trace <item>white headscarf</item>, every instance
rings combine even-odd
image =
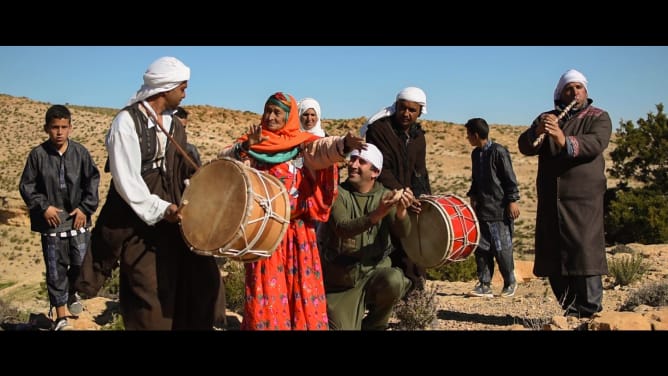
[[[555,89],[554,94],[554,102],[559,101],[562,92],[564,87],[568,84],[574,82],[578,82],[583,84],[587,91],[587,86],[588,82],[585,76],[580,72],[574,69],[570,69],[561,76],[559,81]]]
[[[382,170],[383,164],[383,156],[381,151],[374,145],[370,143],[366,143],[367,148],[362,150],[355,149],[351,152],[350,156],[357,156],[365,160],[370,163],[377,168],[379,172]]]
[[[300,119],[300,126],[301,130],[306,131],[312,134],[316,135],[320,137],[325,137],[325,133],[321,126],[321,111],[319,103],[315,99],[311,98],[304,98],[299,102],[298,107],[298,112]],[[313,109],[316,113],[318,119],[315,125],[310,129],[306,130],[301,123],[301,117],[304,112],[309,109]]]
[[[422,89],[415,87],[406,87],[397,94],[395,102],[391,105],[381,110],[369,118],[360,130],[361,137],[364,137],[366,133],[368,126],[379,119],[393,115],[396,111],[396,101],[401,100],[405,100],[415,102],[421,105],[421,111],[420,116],[427,113],[427,106],[426,95]]]
[[[143,76],[144,83],[131,99],[129,100],[128,105],[144,100],[156,94],[174,89],[183,82],[190,80],[190,68],[185,65],[179,60],[173,57],[161,57],[153,62],[147,69]]]

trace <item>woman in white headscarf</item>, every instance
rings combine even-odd
[[[314,98],[304,98],[299,102],[298,109],[301,129],[317,136],[322,137],[327,136],[321,126],[321,112],[320,105]]]
[[[534,275],[548,278],[555,296],[568,316],[589,317],[602,310],[602,275],[608,274],[605,248],[604,227],[604,195],[607,188],[605,169],[604,151],[608,146],[612,130],[611,119],[606,111],[592,106],[593,100],[588,97],[588,81],[582,73],[573,69],[566,72],[560,77],[553,95],[554,109],[540,114],[528,129],[519,136],[518,145],[521,154],[529,156],[538,155],[538,167],[536,183],[538,196],[536,222]],[[545,134],[543,141],[535,142],[539,134]]]
[[[87,253],[77,287],[88,296],[95,296],[118,263],[120,266],[120,310],[126,330],[213,329],[215,306],[221,284],[220,274],[213,257],[197,255],[188,248],[180,234],[178,205],[185,187],[185,182],[198,168],[190,164],[185,152],[187,140],[184,126],[171,116],[185,97],[191,70],[174,57],[162,57],[153,62],[143,76],[144,83],[125,107],[115,116],[106,137],[109,167],[112,177],[108,195],[92,233],[91,251]]]

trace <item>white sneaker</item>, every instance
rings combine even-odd
[[[70,295],[69,294],[68,302],[67,306],[70,313],[75,316],[80,315],[83,310],[83,305],[80,300],[80,296],[76,292]]]
[[[73,330],[73,329],[69,324],[67,318],[63,317],[56,320],[53,330],[54,331],[62,331]]]

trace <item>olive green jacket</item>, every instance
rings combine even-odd
[[[390,237],[390,233],[400,238],[406,236],[410,231],[410,219],[408,215],[402,220],[396,221],[396,208],[392,208],[388,214],[377,224],[373,225],[368,214],[377,208],[384,193],[389,191],[376,181],[371,191],[364,193],[356,192],[347,180],[339,186],[339,194],[333,205],[328,222],[321,226],[318,233],[319,245],[325,280],[325,285],[341,285],[341,279],[345,276],[337,274],[346,273],[350,266],[359,263],[366,266],[373,266],[377,264],[394,250]],[[345,285],[352,284],[349,280]]]

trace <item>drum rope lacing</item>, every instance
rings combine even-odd
[[[470,242],[469,237],[470,233],[476,228],[468,228],[462,237],[455,237],[454,241],[461,241],[463,245],[448,256],[447,260],[453,262],[465,261],[467,259],[454,259],[455,253],[459,254],[470,246],[473,245],[477,246],[478,242],[477,238],[475,242]],[[455,210],[457,217],[460,221],[465,220],[477,222],[477,219],[473,217],[467,217],[464,213],[463,208],[467,208],[467,204],[457,204],[452,202],[449,197],[445,199],[452,204],[452,206]],[[463,222],[461,225],[464,229],[466,227]]]
[[[261,221],[260,228],[256,235],[249,243],[243,226],[240,230],[242,233],[245,246],[243,250],[228,249],[227,251],[236,251],[238,256],[242,256],[248,253],[262,257],[268,257],[272,254],[267,251],[250,249],[260,238],[263,233],[270,218],[271,218],[283,224],[289,223],[289,221],[273,211],[272,202],[278,198],[283,192],[279,188],[279,192],[273,197],[266,198],[257,194],[251,190],[250,192],[260,207],[264,209],[265,215],[261,218],[249,221],[248,224],[249,224]],[[264,179],[261,178],[261,173],[256,170],[252,171],[257,175],[267,196],[269,196],[269,190]]]

